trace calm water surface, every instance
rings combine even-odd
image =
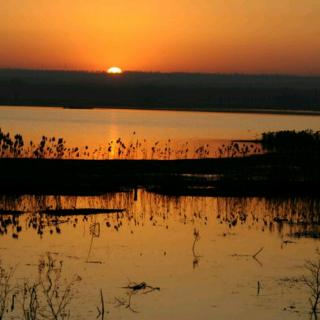
[[[320,116],[247,114],[228,113],[189,112],[103,109],[73,109],[30,107],[9,107],[1,106],[0,111],[0,128],[5,132],[22,134],[26,145],[31,140],[37,144],[43,135],[49,137],[64,138],[67,148],[79,148],[80,158],[145,158],[171,159],[176,158],[191,158],[199,156],[199,148],[204,147],[208,152],[207,157],[221,156],[218,149],[235,139],[253,139],[260,138],[262,132],[281,130],[303,130],[307,129],[320,130]],[[118,151],[120,144],[116,144],[120,137],[126,148],[121,150],[120,157]],[[73,156],[68,157],[76,157],[76,151]]]
[[[298,319],[309,319],[309,290],[301,280],[308,273],[304,266],[307,259],[317,260],[316,250],[319,246],[320,199],[302,198],[271,199],[257,198],[174,197],[162,196],[140,189],[136,195],[130,192],[87,197],[31,195],[19,196],[0,196],[0,285],[4,274],[11,273],[9,284],[12,289],[7,297],[4,319],[22,319],[22,305],[27,306],[30,296],[22,294],[36,284],[39,312],[45,318],[49,318],[50,312],[44,289],[56,290],[52,299],[61,299],[68,284],[72,283],[69,302],[66,307],[71,319],[97,319],[102,289],[106,312],[105,319]],[[320,129],[320,117],[306,116],[125,110],[78,110],[51,108],[0,107],[0,126],[4,132],[21,133],[25,139],[39,140],[42,135],[62,137],[72,146],[105,146],[108,141],[122,138],[125,142],[134,139],[156,141],[167,141],[203,143],[215,143],[235,139],[255,139],[264,131],[291,129]],[[74,210],[81,208],[99,209],[103,208],[124,209],[122,213],[82,215],[74,211],[71,215],[57,216],[53,210],[69,209]],[[128,286],[143,282],[152,287],[133,292]]]
[[[228,113],[190,112],[133,110],[101,109],[73,109],[30,107],[9,107],[1,106],[0,111],[0,125],[3,130],[20,133],[33,139],[39,138],[43,135],[52,136],[62,136],[72,144],[84,143],[89,144],[98,144],[103,143],[107,140],[116,139],[120,137],[127,139],[135,131],[139,137],[153,139],[233,139],[249,139],[256,138],[264,131],[293,129],[298,130],[308,129],[320,130],[320,116],[250,114]]]
[[[24,196],[14,197],[2,196],[0,201],[1,215],[0,253],[2,267],[14,266],[14,273],[11,281],[16,287],[37,282],[41,268],[46,270],[47,252],[61,269],[61,290],[73,279],[79,279],[72,288],[72,298],[68,307],[72,319],[95,319],[100,301],[99,291],[103,292],[108,319],[309,319],[309,291],[300,280],[303,275],[309,275],[304,266],[306,259],[315,259],[319,241],[310,236],[319,232],[319,213],[320,204],[318,199],[209,198],[205,197],[189,197],[171,198],[140,190],[135,201],[133,193],[108,194],[97,197]],[[57,217],[49,214],[52,209],[89,208],[124,208],[126,212],[115,214],[77,215]],[[123,288],[130,284],[142,282],[161,289],[147,293],[143,291],[132,294],[129,309],[128,304],[130,290]],[[20,297],[17,293],[15,310],[7,312],[5,319],[14,319],[21,311]],[[13,210],[24,211],[17,215],[9,214]],[[262,248],[256,258],[251,257]]]

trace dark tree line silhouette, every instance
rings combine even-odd
[[[0,104],[7,105],[56,105],[70,107],[108,107],[151,108],[172,108],[208,110],[213,109],[231,110],[249,109],[308,110],[319,111],[320,101],[320,77],[308,77],[269,75],[253,75],[195,74],[177,73],[169,74],[157,73],[127,72],[123,74],[114,76],[108,75],[104,72],[77,72],[55,71],[19,70],[0,70]]]

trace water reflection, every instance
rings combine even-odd
[[[255,139],[263,132],[283,130],[303,130],[307,128],[318,130],[320,121],[316,116],[277,115],[200,112],[165,111],[110,109],[71,109],[53,108],[0,106],[0,125],[5,131],[18,132],[29,140],[39,141],[42,135],[63,137],[73,146],[94,145],[104,145],[106,140],[110,141],[118,139],[119,135],[127,142],[130,138],[134,130],[139,140],[148,137],[152,140],[159,139],[164,141],[170,139],[182,139],[189,141],[194,138],[227,140],[236,139]]]
[[[96,196],[38,196],[32,195],[0,197],[0,253],[3,275],[8,275],[12,269],[10,285],[24,289],[20,293],[12,291],[6,301],[9,319],[23,311],[20,307],[25,292],[25,311],[33,315],[37,309],[36,297],[39,299],[39,307],[48,316],[48,302],[45,298],[50,289],[48,275],[53,283],[57,280],[60,288],[68,289],[68,285],[72,283],[66,307],[62,313],[72,319],[108,318],[112,319],[127,318],[151,319],[167,319],[171,317],[178,319],[210,318],[227,319],[257,319],[263,314],[265,319],[296,319],[308,317],[310,309],[308,304],[309,294],[308,288],[300,280],[305,272],[304,264],[307,259],[312,259],[318,243],[317,239],[305,237],[307,232],[319,233],[319,198],[244,198],[176,197],[164,196],[142,190]],[[16,294],[15,311],[11,313],[12,294]],[[51,304],[62,302],[63,293],[58,292],[58,298]],[[123,212],[106,212],[103,210],[124,208]],[[83,209],[92,210],[92,214],[83,214]],[[64,210],[70,214],[57,215]],[[297,238],[297,232],[301,233],[301,238]]]
[[[97,196],[58,196],[26,195],[17,197],[5,195],[0,196],[0,234],[11,234],[13,238],[18,238],[19,233],[23,232],[23,228],[32,229],[41,236],[46,232],[60,234],[67,223],[75,228],[80,224],[90,224],[90,234],[94,237],[99,237],[100,227],[120,232],[124,225],[132,233],[138,228],[146,225],[168,229],[173,222],[195,225],[200,224],[206,226],[209,219],[214,220],[216,224],[221,224],[226,227],[221,236],[228,236],[234,234],[239,226],[245,226],[249,229],[255,228],[261,231],[277,232],[283,237],[313,237],[317,238],[320,224],[320,200],[316,198],[246,198],[220,197],[216,198],[196,197],[171,197],[148,192],[144,190],[130,192],[114,193]],[[195,227],[194,231],[195,243],[200,239],[199,231]],[[284,244],[288,244],[290,240],[284,240]]]

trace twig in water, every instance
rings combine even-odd
[[[143,294],[147,294],[154,291],[160,291],[160,287],[154,287],[149,285],[145,282],[140,282],[142,283],[133,283],[121,288],[126,289],[128,290],[127,294],[128,298],[127,302],[126,299],[114,297],[117,304],[117,308],[122,306],[126,308],[135,313],[138,313],[138,311],[132,308],[131,304],[132,296],[137,294],[140,292]]]
[[[148,285],[144,282],[142,282],[140,283],[126,286],[121,288],[128,289],[129,289],[135,292],[136,291],[150,289],[147,291],[142,293],[148,293],[156,290],[160,291],[160,289],[159,287],[155,287]]]
[[[258,264],[262,266],[262,263],[258,260],[257,256],[263,251],[264,247],[262,247],[262,248],[257,251],[257,252],[252,255],[248,254],[232,254],[232,257],[252,257]]]
[[[119,298],[115,297],[115,301],[117,304],[116,308],[117,307],[124,307],[128,309],[134,313],[138,313],[138,311],[132,308],[131,303],[131,299],[133,294],[135,294],[135,292],[131,292],[129,293],[128,294],[128,302],[126,302],[126,300],[122,298]]]
[[[194,240],[192,248],[193,258],[193,269],[194,269],[198,266],[199,262],[201,256],[197,254],[196,255],[195,247],[196,243],[200,240],[200,235],[199,230],[195,229],[193,234],[194,236]]]
[[[259,295],[262,287],[260,281],[258,281],[257,284],[257,295]]]
[[[93,262],[89,261],[89,258],[92,250],[93,242],[94,238],[99,238],[100,236],[100,223],[99,223],[96,222],[91,225],[89,230],[91,237],[91,239],[88,253],[86,262],[88,263],[91,262],[91,263]],[[92,263],[101,263],[100,261],[95,261]]]
[[[303,281],[308,288],[309,288],[311,297],[309,299],[310,304],[311,308],[311,313],[315,319],[317,318],[318,310],[318,305],[320,301],[320,253],[318,252],[317,251],[318,256],[318,260],[316,261],[312,261],[308,260],[305,265],[306,270],[309,272],[309,277],[307,277],[303,276]]]
[[[0,319],[3,319],[5,312],[7,312],[8,302],[9,297],[10,293],[15,289],[11,286],[11,279],[15,270],[11,269],[8,271],[1,267],[1,264],[0,267]],[[11,306],[13,306],[14,299],[12,295],[12,299]]]
[[[257,256],[257,255],[263,251],[264,247],[263,247],[259,250],[253,255],[251,256],[255,259]]]
[[[38,315],[40,307],[39,301],[38,298],[38,294],[37,290],[38,290],[39,283],[35,283],[29,286],[29,284],[25,282],[23,290],[22,306],[24,318],[26,320],[34,320],[38,319]]]
[[[97,307],[98,313],[97,319],[100,318],[102,319],[100,320],[104,320],[105,309],[104,306],[104,299],[102,289],[100,289],[101,306],[101,310],[99,307]]]

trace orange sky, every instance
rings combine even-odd
[[[126,70],[224,72],[320,74],[320,0],[124,0],[2,0],[0,8],[0,67],[16,67],[58,69],[102,70],[116,64]]]

